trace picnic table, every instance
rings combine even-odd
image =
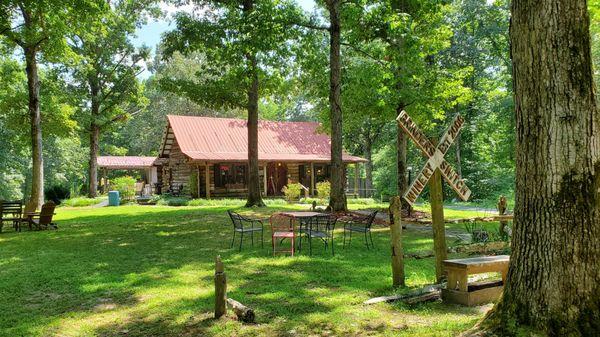
[[[447,302],[461,304],[471,306],[482,304],[494,301],[498,299],[502,291],[508,269],[508,265],[510,257],[507,255],[499,255],[460,259],[444,260],[443,264],[448,276],[447,288],[442,290],[442,299]],[[501,280],[495,280],[480,282],[468,283],[468,275],[470,275],[490,272],[499,272],[501,275]]]

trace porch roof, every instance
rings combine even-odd
[[[100,168],[115,169],[143,169],[152,167],[157,157],[133,156],[98,156],[97,163]]]
[[[246,161],[248,157],[247,122],[241,119],[203,117],[191,116],[177,116],[169,115],[167,128],[160,151],[161,157],[166,156],[170,153],[172,146],[176,141],[182,152],[193,161]],[[331,143],[330,137],[321,131],[319,123],[311,122],[278,122],[260,120],[258,127],[258,160],[263,161],[293,161],[316,162],[329,162],[331,157],[330,147]],[[342,158],[345,163],[366,162],[367,160],[344,152]]]

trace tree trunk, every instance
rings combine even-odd
[[[31,127],[32,165],[32,176],[31,193],[29,202],[38,208],[44,203],[44,182],[43,165],[42,142],[41,116],[39,95],[40,93],[40,86],[36,56],[37,53],[35,47],[25,47],[24,50],[26,62],[26,67],[28,91],[28,96],[29,100],[28,105]]]
[[[90,113],[90,118],[91,118],[89,134],[90,138],[89,175],[89,186],[88,197],[93,198],[97,197],[98,177],[97,159],[99,150],[99,142],[100,128],[98,124],[99,106],[98,95],[99,91],[97,86],[94,81],[90,81],[91,106]]]
[[[401,126],[397,125],[397,172],[397,185],[398,195],[401,196],[402,210],[410,210],[411,207],[402,196],[403,196],[406,191],[408,187],[407,175],[407,136],[400,127]],[[397,110],[398,115],[403,109],[403,105],[400,105]]]
[[[365,142],[363,147],[365,158],[367,161],[365,164],[365,168],[366,176],[365,181],[366,197],[372,197],[373,175],[372,152],[372,140],[370,137],[366,137]]]
[[[346,197],[344,191],[344,168],[342,160],[342,121],[341,98],[341,66],[340,55],[341,33],[340,0],[328,0],[327,5],[330,16],[330,91],[329,96],[331,128],[331,182],[330,205],[333,211],[343,211],[347,209]]]
[[[510,33],[516,108],[516,199],[511,257],[507,282],[502,300],[483,324],[500,335],[513,335],[519,326],[531,326],[551,336],[596,336],[600,330],[600,162],[600,119],[595,100],[590,50],[589,19],[585,0],[512,0],[512,20]]]
[[[460,179],[462,179],[462,172],[461,157],[460,138],[460,133],[457,134],[455,141],[456,167],[456,171]]]
[[[246,207],[258,206],[261,207],[265,206],[261,196],[259,171],[258,152],[258,111],[259,89],[258,69],[256,56],[252,51],[245,55],[248,62],[250,84],[247,95],[248,97],[248,119],[247,123],[248,131],[248,197]],[[244,3],[244,11],[248,16],[254,9],[254,4],[252,0],[246,0]]]

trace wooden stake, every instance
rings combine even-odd
[[[394,287],[405,286],[404,263],[404,257],[402,245],[402,236],[401,213],[401,201],[399,196],[395,196],[390,203],[390,213],[393,214],[393,224],[390,225],[391,233],[391,258],[392,262],[393,284]]]
[[[443,261],[447,259],[447,253],[445,237],[445,228],[443,204],[443,194],[441,173],[439,169],[436,169],[429,182],[430,192],[430,200],[432,219],[432,223],[434,247],[436,274],[436,283],[441,283],[444,278]]]
[[[219,318],[226,314],[227,310],[226,306],[227,298],[226,290],[227,288],[226,275],[224,272],[224,267],[219,254],[216,258],[215,269],[215,318]]]

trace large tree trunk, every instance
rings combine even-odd
[[[516,110],[516,200],[511,259],[502,301],[484,323],[501,335],[513,335],[515,326],[532,326],[552,336],[597,336],[600,329],[600,119],[595,101],[590,52],[589,19],[585,0],[512,0],[511,44]]]
[[[41,116],[39,95],[40,93],[40,86],[36,56],[36,51],[35,47],[25,47],[24,50],[26,62],[26,69],[29,100],[28,107],[30,116],[31,130],[32,162],[32,179],[30,199],[29,202],[35,205],[37,209],[44,201],[44,181],[43,166]]]
[[[247,92],[248,100],[248,120],[247,122],[248,132],[248,197],[246,207],[258,206],[260,207],[265,206],[261,196],[260,187],[259,167],[258,156],[258,111],[259,89],[258,69],[256,57],[253,53],[248,53],[246,56],[249,68],[249,78],[251,82]],[[252,0],[246,0],[244,3],[244,12],[248,15],[254,8],[254,4]]]
[[[341,66],[340,55],[341,33],[340,0],[327,0],[327,5],[330,16],[330,88],[329,97],[330,109],[331,131],[331,184],[330,205],[333,211],[346,211],[347,205],[344,189],[344,167],[342,159],[342,121],[341,98]]]
[[[100,126],[98,125],[99,105],[98,95],[99,91],[97,85],[92,81],[90,81],[91,105],[91,109],[90,118],[91,118],[89,134],[90,138],[89,161],[89,186],[88,197],[93,198],[97,197],[98,177],[97,159],[99,150],[99,144]]]

